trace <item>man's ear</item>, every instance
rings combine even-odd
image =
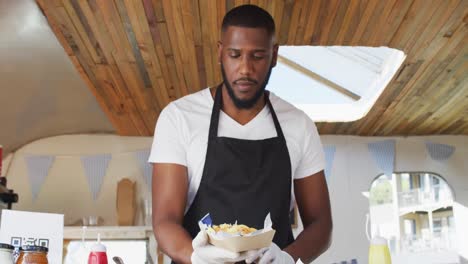
[[[221,41],[218,41],[217,44],[218,52],[217,56],[218,64],[221,64],[222,58],[222,47],[223,45]]]
[[[278,44],[274,44],[273,48],[272,59],[272,64],[271,62],[272,67],[275,67],[277,63],[278,53],[279,46]]]

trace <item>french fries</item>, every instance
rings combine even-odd
[[[257,231],[257,229],[249,227],[245,225],[240,225],[234,224],[236,225],[226,224],[223,224],[219,225],[214,225],[208,228],[209,233],[210,231],[216,233],[221,231],[227,233],[232,234],[236,234],[240,233],[242,235],[246,235],[251,233]]]

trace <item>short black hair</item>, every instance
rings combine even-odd
[[[265,10],[255,5],[246,4],[236,7],[227,12],[223,19],[221,31],[225,32],[229,26],[234,26],[252,28],[264,28],[270,36],[274,37],[275,31],[275,24],[273,19],[271,15]]]

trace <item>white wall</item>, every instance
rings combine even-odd
[[[76,135],[49,138],[31,143],[16,152],[8,174],[9,186],[20,194],[20,203],[14,206],[17,209],[64,213],[67,224],[79,219],[82,215],[97,214],[103,217],[108,225],[115,224],[115,197],[116,184],[119,179],[126,177],[136,180],[140,199],[148,195],[147,190],[137,164],[130,152],[150,147],[152,138],[88,135]],[[336,145],[336,152],[329,185],[334,221],[333,243],[330,249],[315,262],[327,264],[357,258],[359,263],[367,263],[368,242],[365,233],[366,214],[369,210],[369,203],[362,193],[369,190],[370,184],[377,175],[381,173],[368,151],[367,143],[389,138],[341,136],[322,136],[323,145]],[[393,137],[396,141],[396,171],[429,171],[443,176],[454,190],[455,199],[458,204],[454,209],[455,220],[459,230],[468,230],[465,219],[468,214],[468,136],[434,136],[401,138]],[[106,176],[101,194],[96,202],[93,203],[79,158],[80,154],[99,154],[101,153],[112,153],[113,157]],[[36,202],[32,202],[23,154],[40,154],[67,155],[71,157],[62,157],[58,156]],[[433,161],[428,157],[424,144],[426,140],[456,146],[455,154],[445,163]],[[459,232],[460,252],[468,259],[468,240]]]
[[[136,159],[132,151],[150,148],[152,139],[141,137],[122,137],[111,135],[68,135],[43,139],[31,143],[16,151],[9,164],[5,162],[5,171],[10,164],[7,178],[9,187],[19,194],[19,203],[14,205],[14,209],[61,213],[65,214],[65,224],[70,225],[85,216],[93,215],[103,217],[105,225],[116,225],[116,190],[118,181],[124,178],[128,178],[136,182],[138,207],[144,198],[149,197],[149,192]],[[107,172],[103,182],[101,192],[97,200],[93,201],[83,167],[80,159],[81,155],[103,154],[108,153],[112,154],[112,159],[109,164]],[[39,154],[56,155],[55,160],[43,185],[36,201],[33,201],[27,172],[26,164],[24,157],[28,154]],[[137,213],[137,224],[142,224],[141,215]]]
[[[369,205],[367,200],[361,193],[369,190],[370,184],[380,172],[367,148],[367,143],[390,138],[341,136],[322,136],[323,145],[333,145],[337,147],[329,186],[333,212],[334,226],[333,242],[330,250],[319,258],[315,263],[330,263],[357,258],[359,263],[367,263],[368,242],[365,233],[365,226],[366,214],[369,210]],[[462,209],[458,208],[458,212],[461,216],[461,209],[466,215],[468,208],[468,136],[432,136],[430,137],[409,137],[405,138],[391,137],[396,140],[396,150],[395,171],[427,171],[435,173],[443,177],[454,190],[455,200],[461,205]],[[452,157],[445,163],[434,161],[428,156],[425,146],[426,140],[434,142],[456,146],[456,150]],[[460,237],[460,253],[468,252],[468,238],[462,238],[462,233],[458,233]],[[457,222],[457,207],[453,211]],[[468,225],[466,220],[463,225]],[[458,223],[462,223],[459,219]]]

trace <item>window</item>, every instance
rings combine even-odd
[[[311,117],[314,121],[343,122],[356,120],[364,116],[370,109],[400,67],[406,56],[402,51],[385,47],[356,47],[334,46],[280,46],[279,51],[278,62],[269,81],[267,89],[282,97],[302,110]]]
[[[415,236],[416,234],[416,221],[413,219],[405,219],[404,222],[404,231],[406,236]]]
[[[442,219],[440,218],[436,218],[438,219],[433,219],[433,229],[434,233],[440,233],[442,229]]]
[[[452,260],[458,258],[456,250],[456,236],[453,213],[454,200],[452,190],[446,181],[441,176],[431,173],[405,172],[393,174],[390,178],[384,175],[380,175],[372,182],[369,194],[371,234],[376,234],[378,229],[380,234],[388,240],[392,256],[392,264],[405,263],[408,258],[412,259],[411,264],[420,264],[433,263],[431,258],[446,259],[446,262],[436,262],[440,263],[459,263]]]
[[[410,174],[406,173],[402,174],[401,175],[401,187],[402,191],[410,191],[408,190],[412,189],[412,180],[411,182],[412,177],[410,177]]]
[[[425,174],[420,174],[418,175],[419,177],[420,186],[419,187],[423,189],[425,188]]]
[[[383,175],[375,180],[372,185],[370,192],[370,197],[369,197],[371,206],[372,205],[384,204],[388,204],[392,203],[392,188],[391,183],[385,175]]]
[[[454,216],[452,215],[453,216],[449,216],[448,219],[448,227],[452,229],[454,229],[455,225]]]

